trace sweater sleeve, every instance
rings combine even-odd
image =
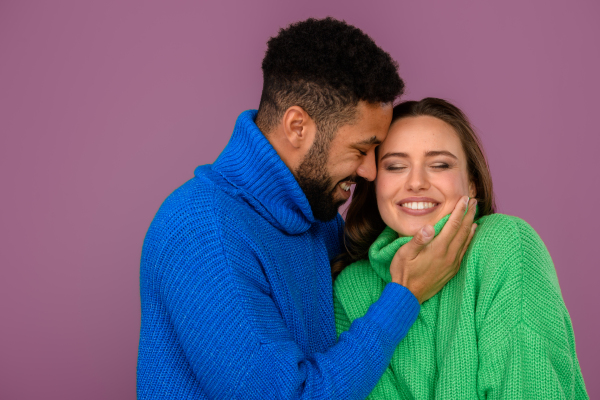
[[[396,384],[396,379],[392,369],[388,364],[383,374],[367,398],[367,400],[396,399],[402,398],[402,393],[400,393]],[[338,295],[339,291],[334,291],[334,308],[336,324],[336,329],[338,337],[346,335],[351,326],[351,320],[347,313],[343,302]]]
[[[562,298],[555,270],[550,255],[537,233],[526,222],[511,216],[503,232],[493,232],[489,238],[508,245],[505,251],[497,252],[497,256],[488,258],[482,269],[485,274],[482,278],[477,310],[479,359],[478,386],[479,399],[588,399],[575,350],[574,335],[569,315]]]
[[[352,323],[348,334],[326,352],[306,355],[296,343],[281,312],[281,307],[274,302],[270,292],[271,288],[262,275],[260,258],[249,243],[245,249],[233,251],[225,240],[216,221],[204,221],[200,226],[185,226],[185,232],[193,232],[192,238],[173,240],[164,246],[160,273],[157,278],[161,298],[173,324],[176,338],[204,394],[211,399],[231,398],[250,399],[364,399],[376,383],[388,364],[396,346],[416,318],[419,308],[418,302],[407,289],[399,285],[391,285],[364,317]],[[183,235],[172,234],[173,239]]]

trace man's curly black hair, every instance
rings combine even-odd
[[[284,113],[289,107],[297,105],[303,108],[315,122],[321,132],[325,132],[330,139],[340,126],[353,120],[358,102],[362,100],[371,103],[392,102],[403,93],[404,84],[397,72],[398,64],[367,35],[359,29],[342,21],[328,17],[324,19],[310,19],[292,24],[270,39],[267,44],[268,48],[262,63],[264,83],[256,123],[266,135],[279,123]]]

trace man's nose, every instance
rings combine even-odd
[[[369,181],[374,181],[376,177],[377,170],[376,169],[375,156],[375,152],[371,151],[364,156],[362,162],[356,170],[356,174],[360,176]]]

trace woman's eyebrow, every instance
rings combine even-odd
[[[393,153],[387,153],[381,157],[380,161],[384,160],[385,158],[394,157],[399,157],[408,158],[408,154],[400,152],[395,152]]]
[[[448,151],[444,150],[439,150],[441,151],[427,151],[425,154],[426,157],[431,157],[435,156],[444,155],[449,156],[455,159],[458,159],[455,155]],[[386,158],[392,157],[396,157],[409,158],[409,157],[407,153],[399,152],[395,152],[391,153],[387,153],[381,157],[380,161],[384,160]]]
[[[455,155],[450,152],[445,150],[440,150],[442,151],[429,151],[425,153],[426,158],[427,157],[431,157],[440,155],[444,155],[449,156],[453,158],[458,160],[458,159]]]

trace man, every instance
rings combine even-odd
[[[263,64],[264,86],[258,112],[249,110],[239,116],[229,143],[214,164],[197,167],[195,177],[174,192],[161,206],[146,236],[141,263],[142,322],[138,366],[138,399],[170,398],[175,399],[290,398],[353,399],[366,397],[384,371],[395,348],[417,317],[420,303],[433,295],[454,275],[472,232],[473,211],[464,217],[466,201],[459,203],[446,230],[427,247],[434,230],[429,226],[397,255],[391,269],[393,280],[363,318],[337,340],[334,324],[330,262],[340,251],[344,222],[336,211],[350,196],[350,187],[358,179],[376,179],[375,146],[384,139],[392,117],[392,103],[404,90],[395,62],[361,30],[330,18],[322,20],[311,19],[289,26],[269,41]]]

